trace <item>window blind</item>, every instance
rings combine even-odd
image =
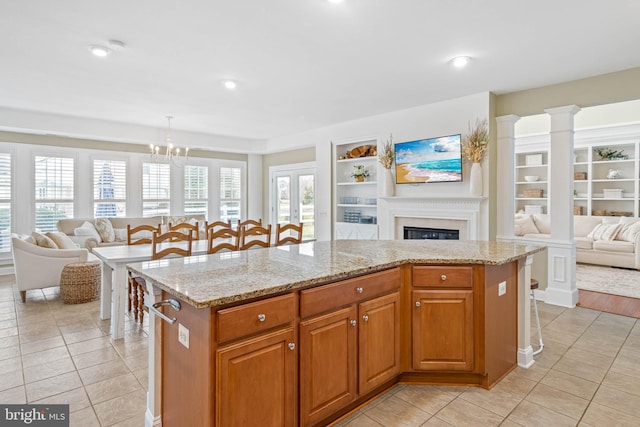
[[[35,229],[41,231],[55,231],[57,220],[65,218],[73,218],[74,204],[74,158],[35,156],[35,205]]]

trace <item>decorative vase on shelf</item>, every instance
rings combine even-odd
[[[361,176],[356,176],[355,178],[356,182],[364,182],[364,176],[360,175]]]
[[[394,196],[394,178],[391,169],[386,169],[385,167],[382,177],[382,197],[390,197]]]
[[[480,163],[472,163],[470,171],[470,194],[473,196],[478,196],[478,197],[483,195],[483,183],[482,168]]]

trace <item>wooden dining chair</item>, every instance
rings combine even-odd
[[[279,222],[276,226],[275,240],[275,246],[279,246],[287,244],[298,244],[302,242],[303,223],[297,224],[279,224]]]
[[[209,224],[206,220],[205,223],[205,232],[208,240],[210,234],[213,232],[216,232],[222,229],[232,229],[231,220],[227,220],[229,221],[215,221]]]
[[[192,250],[192,245],[194,233],[190,230],[187,234],[179,231],[169,231],[161,234],[157,232],[153,234],[152,241],[152,260],[157,260],[172,254],[184,256],[191,256]],[[144,312],[149,310],[144,303],[145,298],[148,292],[144,279],[137,277],[133,279],[137,282],[137,298],[134,310],[134,319],[139,320],[142,325],[144,317]],[[166,245],[170,243],[170,247]]]
[[[260,247],[269,247],[271,243],[271,233],[272,227],[270,223],[267,227],[257,226],[253,226],[249,228],[244,227],[240,229],[240,241],[239,250],[245,250],[255,246]]]
[[[243,221],[238,220],[237,228],[238,230],[247,229],[254,227],[262,227],[262,220],[261,218],[257,220],[248,219]]]
[[[199,232],[199,223],[196,221],[195,225],[186,222],[173,225],[172,223],[168,223],[168,231],[178,231],[184,234],[190,233],[193,235],[192,240],[199,240],[200,237]]]
[[[207,250],[208,254],[213,254],[223,250],[237,251],[239,247],[239,240],[240,232],[229,227],[230,228],[221,228],[216,231],[212,231],[208,233],[208,243]]]
[[[130,245],[151,244],[153,233],[160,233],[161,229],[161,223],[156,226],[148,225],[142,225],[135,227],[131,227],[131,225],[127,223],[127,244]],[[138,304],[139,286],[144,280],[138,277],[133,277],[129,271],[127,291],[127,311],[130,312],[133,308],[134,319],[138,320]]]
[[[161,226],[159,223],[157,226],[147,225],[142,225],[135,227],[131,227],[131,225],[127,224],[127,245],[152,244],[152,237],[154,232],[161,233]],[[138,233],[142,233],[139,237],[135,237]]]

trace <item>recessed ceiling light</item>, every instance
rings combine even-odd
[[[459,68],[465,67],[470,61],[472,57],[466,56],[461,56],[450,59],[450,62],[454,67]]]
[[[224,87],[230,90],[234,90],[237,88],[237,84],[235,81],[231,80],[225,80],[223,83]]]
[[[91,45],[90,44],[89,49],[95,56],[102,57],[106,57],[111,51],[110,49],[104,46],[98,45]]]

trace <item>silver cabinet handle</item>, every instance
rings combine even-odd
[[[365,314],[365,315],[362,316],[363,320],[363,321],[368,322],[369,318],[369,316]]]
[[[443,281],[447,280],[447,276],[443,274],[441,276],[441,280]]]
[[[358,287],[357,289],[356,287],[356,291],[358,294],[362,294],[363,293],[363,289],[362,287]]]
[[[420,301],[416,301],[415,304],[416,307],[420,307],[421,305]]]
[[[295,343],[289,343],[288,346],[289,349],[293,351],[294,350],[296,346]]]
[[[170,318],[157,309],[160,307],[167,305],[171,306],[175,311],[180,311],[181,307],[180,302],[175,299],[169,299],[165,300],[159,301],[149,306],[149,310],[157,316],[164,320],[172,325],[178,320],[175,318]]]
[[[260,314],[258,315],[258,319],[260,322],[264,322],[266,319],[266,315],[264,314]]]
[[[354,328],[357,324],[356,320],[350,320],[351,327],[352,326],[354,326]]]

